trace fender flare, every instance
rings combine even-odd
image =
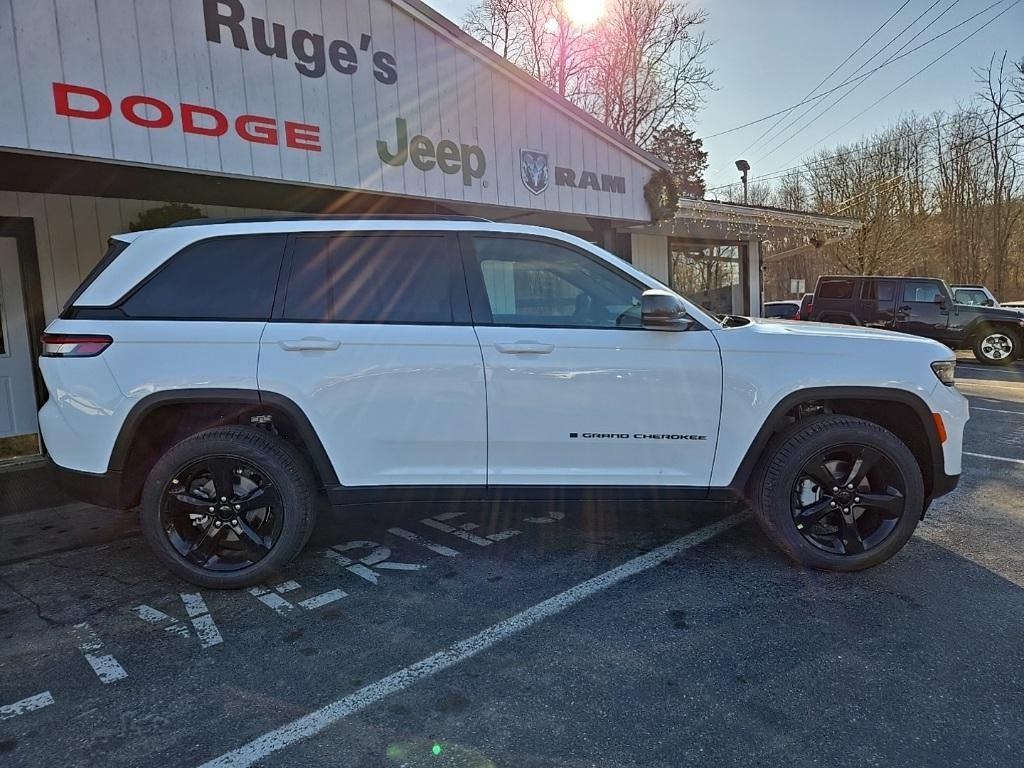
[[[256,407],[265,406],[282,412],[293,424],[311,457],[315,468],[324,486],[339,485],[337,474],[319,437],[304,411],[291,399],[278,393],[252,389],[178,389],[157,392],[140,399],[131,409],[123,422],[108,463],[108,471],[117,472],[123,471],[127,462],[131,447],[141,425],[147,416],[157,409],[168,405],[187,404],[237,404]]]
[[[896,402],[911,407],[917,416],[926,436],[931,456],[932,478],[937,479],[945,475],[942,445],[930,409],[922,398],[914,393],[905,390],[857,386],[853,387],[825,387],[801,389],[787,395],[774,407],[754,438],[728,487],[734,492],[743,494],[764,451],[774,434],[786,426],[788,413],[801,403],[810,401],[833,400],[869,400],[879,402]]]

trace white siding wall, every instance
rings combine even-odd
[[[631,234],[632,262],[634,266],[646,272],[665,284],[669,282],[668,265],[668,240],[666,236],[653,235]]]
[[[537,95],[534,91],[396,0],[242,0],[246,51],[235,47],[227,27],[218,24],[221,42],[208,42],[201,0],[0,0],[0,146],[336,187],[638,221],[650,219],[642,191],[655,166],[589,124]],[[423,134],[436,146],[442,140],[481,147],[488,163],[483,176],[464,184],[463,174],[388,165],[378,157],[377,142],[383,139],[396,152],[396,118],[407,121],[409,138]],[[343,75],[328,62],[320,78],[300,74],[289,37],[298,29],[351,43],[359,52],[356,72]],[[112,114],[99,120],[56,115],[52,85],[56,82],[100,90],[112,101]],[[135,94],[160,99],[171,107],[174,121],[167,127],[144,127],[121,115],[121,100]],[[222,137],[182,133],[181,102],[215,108],[226,116],[229,128]],[[583,170],[625,178],[625,193],[555,186],[555,165],[573,169],[579,182]],[[551,177],[549,189],[533,195],[521,180],[519,151],[524,148],[548,153]],[[235,131],[234,120],[245,113],[275,118],[281,135],[275,145],[247,142]],[[252,17],[284,26],[288,40],[287,58],[269,57],[255,49]],[[319,126],[321,152],[285,147],[282,125],[286,120]],[[396,59],[397,83],[380,82],[375,76],[374,55],[387,53]],[[91,110],[94,100],[77,96],[71,106]],[[363,34],[372,36],[366,51],[359,50]],[[141,107],[137,113],[157,117],[153,108]]]
[[[748,245],[748,258],[749,282],[748,287],[750,298],[750,317],[760,317],[762,309],[761,302],[761,265],[760,240],[751,238]]]
[[[111,235],[129,231],[129,224],[142,211],[163,206],[166,202],[0,191],[0,216],[32,218],[34,222],[44,309],[48,323],[57,316],[63,303],[105,252],[107,240]],[[256,216],[273,212],[222,206],[195,205],[209,217]]]

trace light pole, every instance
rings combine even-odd
[[[750,169],[750,163],[744,159],[740,159],[734,162],[736,167],[742,174],[741,178],[744,192],[744,204],[748,205],[748,172]]]

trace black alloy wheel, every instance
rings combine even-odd
[[[203,457],[184,466],[169,483],[162,500],[160,514],[161,526],[170,544],[178,554],[194,565],[206,570],[221,572],[237,571],[254,565],[264,559],[278,542],[283,527],[282,500],[268,473],[249,461],[231,455],[214,455]]]
[[[808,543],[828,553],[845,556],[862,554],[880,545],[896,528],[906,509],[906,480],[893,460],[877,449],[867,445],[843,444],[828,448],[818,453],[803,464],[792,490],[792,513],[794,526]]]

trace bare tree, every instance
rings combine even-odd
[[[1012,92],[1011,76],[1007,70],[1007,53],[997,60],[994,54],[984,70],[976,71],[982,86],[981,101],[986,110],[983,141],[987,154],[988,167],[991,175],[990,228],[990,258],[993,272],[991,288],[998,295],[1002,294],[1009,243],[1015,226],[1021,214],[1020,207],[1013,204],[1013,197],[1017,190],[1021,139],[1024,133],[1016,123],[1010,111]]]
[[[711,87],[711,70],[703,63],[710,46],[700,29],[708,17],[704,10],[690,10],[682,0],[610,0],[602,20],[586,28],[574,23],[567,12],[563,0],[483,0],[471,9],[465,20],[465,30],[581,108],[587,110],[627,138],[647,147],[664,128],[689,121],[702,103],[706,90]]]

